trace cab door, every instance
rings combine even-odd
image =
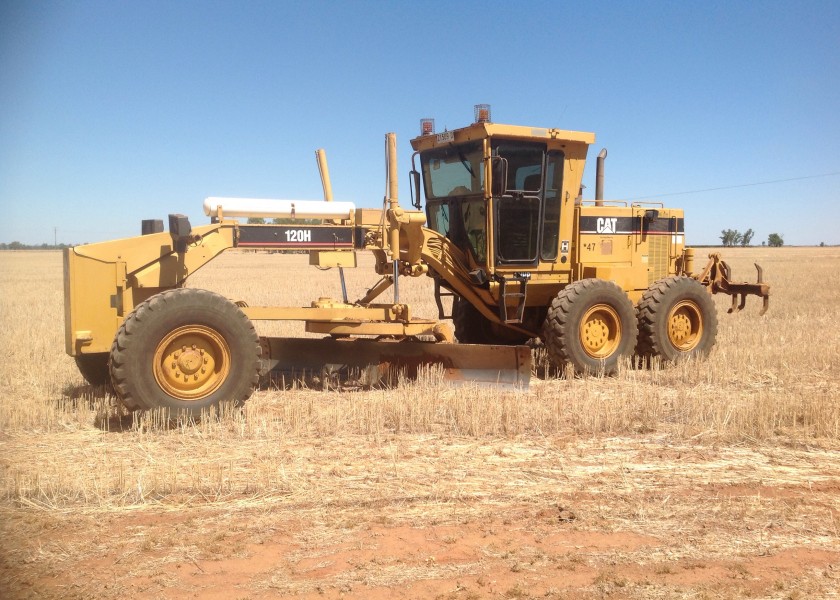
[[[494,145],[493,154],[500,157],[506,166],[506,179],[504,188],[500,196],[494,199],[494,231],[495,235],[494,254],[496,266],[510,265],[525,266],[535,265],[538,261],[540,248],[542,209],[544,194],[543,178],[545,151],[545,146],[541,144],[502,141]]]

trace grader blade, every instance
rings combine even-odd
[[[455,385],[477,384],[481,386],[526,389],[529,384],[531,365],[531,349],[526,346],[502,346],[440,343],[415,341],[378,341],[367,339],[262,338],[263,351],[262,360],[264,374],[275,380],[295,380],[327,386],[336,385],[359,385],[365,387],[396,384],[400,377],[415,378],[425,368],[441,368],[443,379]]]

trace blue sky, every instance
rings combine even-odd
[[[758,244],[773,232],[783,234],[786,244],[840,244],[840,2],[521,2],[161,2],[0,0],[0,241],[53,242],[82,243],[140,234],[140,221],[181,211],[195,224],[207,223],[200,206],[207,195],[318,199],[322,195],[314,150],[326,148],[336,200],[378,207],[384,193],[384,133],[396,131],[400,153],[401,196],[408,202],[409,139],[418,134],[420,117],[435,117],[438,129],[460,127],[471,121],[473,103],[491,103],[495,122],[591,131],[598,135],[584,179],[589,199],[594,192],[594,158],[601,147],[608,147],[605,194],[610,199],[649,198],[685,209],[688,243],[716,244],[721,228],[753,229]]]

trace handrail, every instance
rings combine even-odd
[[[597,201],[593,200],[581,200],[580,205],[596,206],[600,206],[606,204],[613,206],[628,206],[627,201],[615,200],[601,200]],[[597,204],[600,202],[602,204]]]

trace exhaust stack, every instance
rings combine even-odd
[[[603,148],[597,156],[596,167],[596,179],[595,202],[595,206],[603,206],[604,178],[604,163],[607,156],[607,149]]]
[[[319,171],[324,192],[324,201],[329,202],[333,202],[333,197],[331,184],[326,157],[325,149],[318,149],[316,152],[316,157]]]

